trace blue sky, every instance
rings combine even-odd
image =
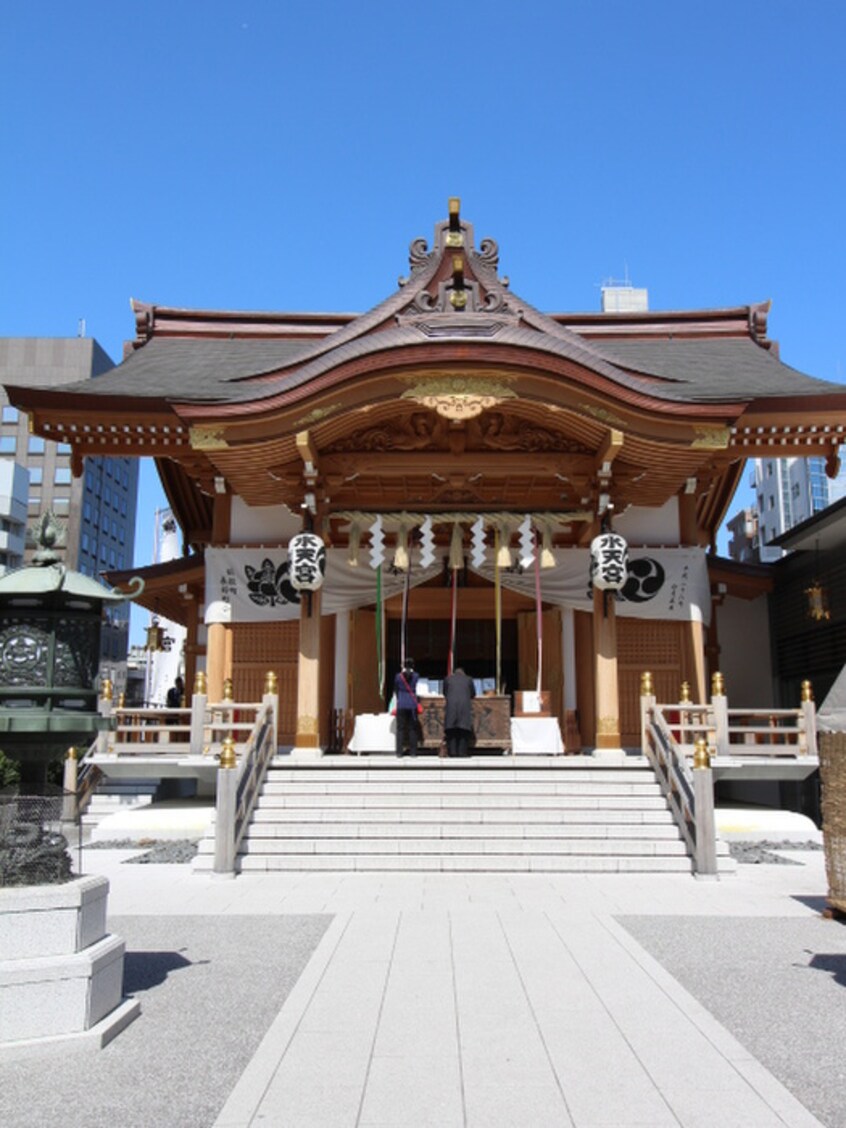
[[[824,379],[846,381],[840,271],[846,261],[843,217],[846,7],[841,0],[698,2],[539,2],[387,3],[149,0],[140,5],[92,0],[72,5],[31,0],[3,6],[0,24],[0,127],[5,170],[0,185],[0,335],[74,336],[81,319],[115,361],[134,331],[128,298],[198,308],[364,311],[391,292],[407,266],[407,244],[446,215],[447,197],[458,194],[477,234],[500,242],[500,267],[520,295],[545,310],[598,310],[600,282],[625,275],[648,290],[653,309],[728,306],[772,298],[771,329],[786,362]],[[161,497],[148,467],[143,474],[136,558],[145,563],[152,550],[152,512]]]

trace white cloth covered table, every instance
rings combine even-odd
[[[388,713],[382,714],[360,714],[355,716],[354,730],[348,745],[349,751],[356,754],[385,752],[392,753],[396,752],[395,717]]]
[[[511,732],[511,754],[562,755],[565,749],[557,719],[553,717],[512,717],[510,722]]]

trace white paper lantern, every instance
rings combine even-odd
[[[628,546],[624,538],[617,533],[605,532],[594,538],[591,543],[591,581],[593,586],[601,590],[620,590],[625,584],[628,572]]]
[[[291,584],[296,590],[315,591],[322,587],[326,563],[326,551],[322,540],[314,533],[304,532],[294,536],[288,544],[289,564],[289,576]]]

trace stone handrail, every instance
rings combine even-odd
[[[698,877],[711,877],[717,875],[716,836],[714,814],[713,775],[704,737],[699,737],[695,756],[692,763],[675,737],[665,714],[666,706],[658,706],[653,695],[641,694],[643,751],[652,764],[658,781],[691,859],[694,874]]]
[[[783,757],[817,759],[816,714],[810,681],[802,683],[802,700],[799,709],[729,708],[723,675],[714,673],[710,703],[692,703],[687,683],[682,686],[681,702],[657,703],[651,673],[643,673],[641,681],[641,733],[643,754],[649,758],[693,861],[694,872],[700,876],[717,874],[713,784],[715,767],[720,767],[720,761]]]
[[[275,692],[267,692],[264,697],[249,736],[237,754],[234,738],[230,735],[224,739],[217,778],[214,838],[214,873],[234,876],[238,848],[250,819],[270,761],[277,752],[278,698]]]
[[[728,708],[725,696],[716,695],[710,703],[670,702],[657,704],[676,743],[691,757],[697,736],[704,735],[712,754],[720,757],[753,758],[786,756],[801,757],[817,755],[815,707],[813,700],[803,701],[801,708]]]
[[[143,755],[147,756],[183,754],[210,756],[218,753],[226,735],[235,734],[237,741],[248,740],[264,702],[238,702],[228,699],[210,703],[203,694],[195,694],[189,707],[120,707],[113,710],[115,724],[108,736],[106,753],[119,756]]]

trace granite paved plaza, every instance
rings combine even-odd
[[[125,865],[125,851],[86,851],[84,869],[110,877],[110,928],[127,940],[126,991],[142,999],[142,1015],[104,1050],[0,1063],[3,1123],[7,1128],[146,1125],[299,1128],[426,1128],[573,1125],[583,1128],[846,1125],[842,1059],[846,928],[819,918],[826,886],[822,853],[802,852],[801,865],[741,866],[738,875],[711,883],[680,875],[247,875],[230,880],[192,874],[188,865]]]

